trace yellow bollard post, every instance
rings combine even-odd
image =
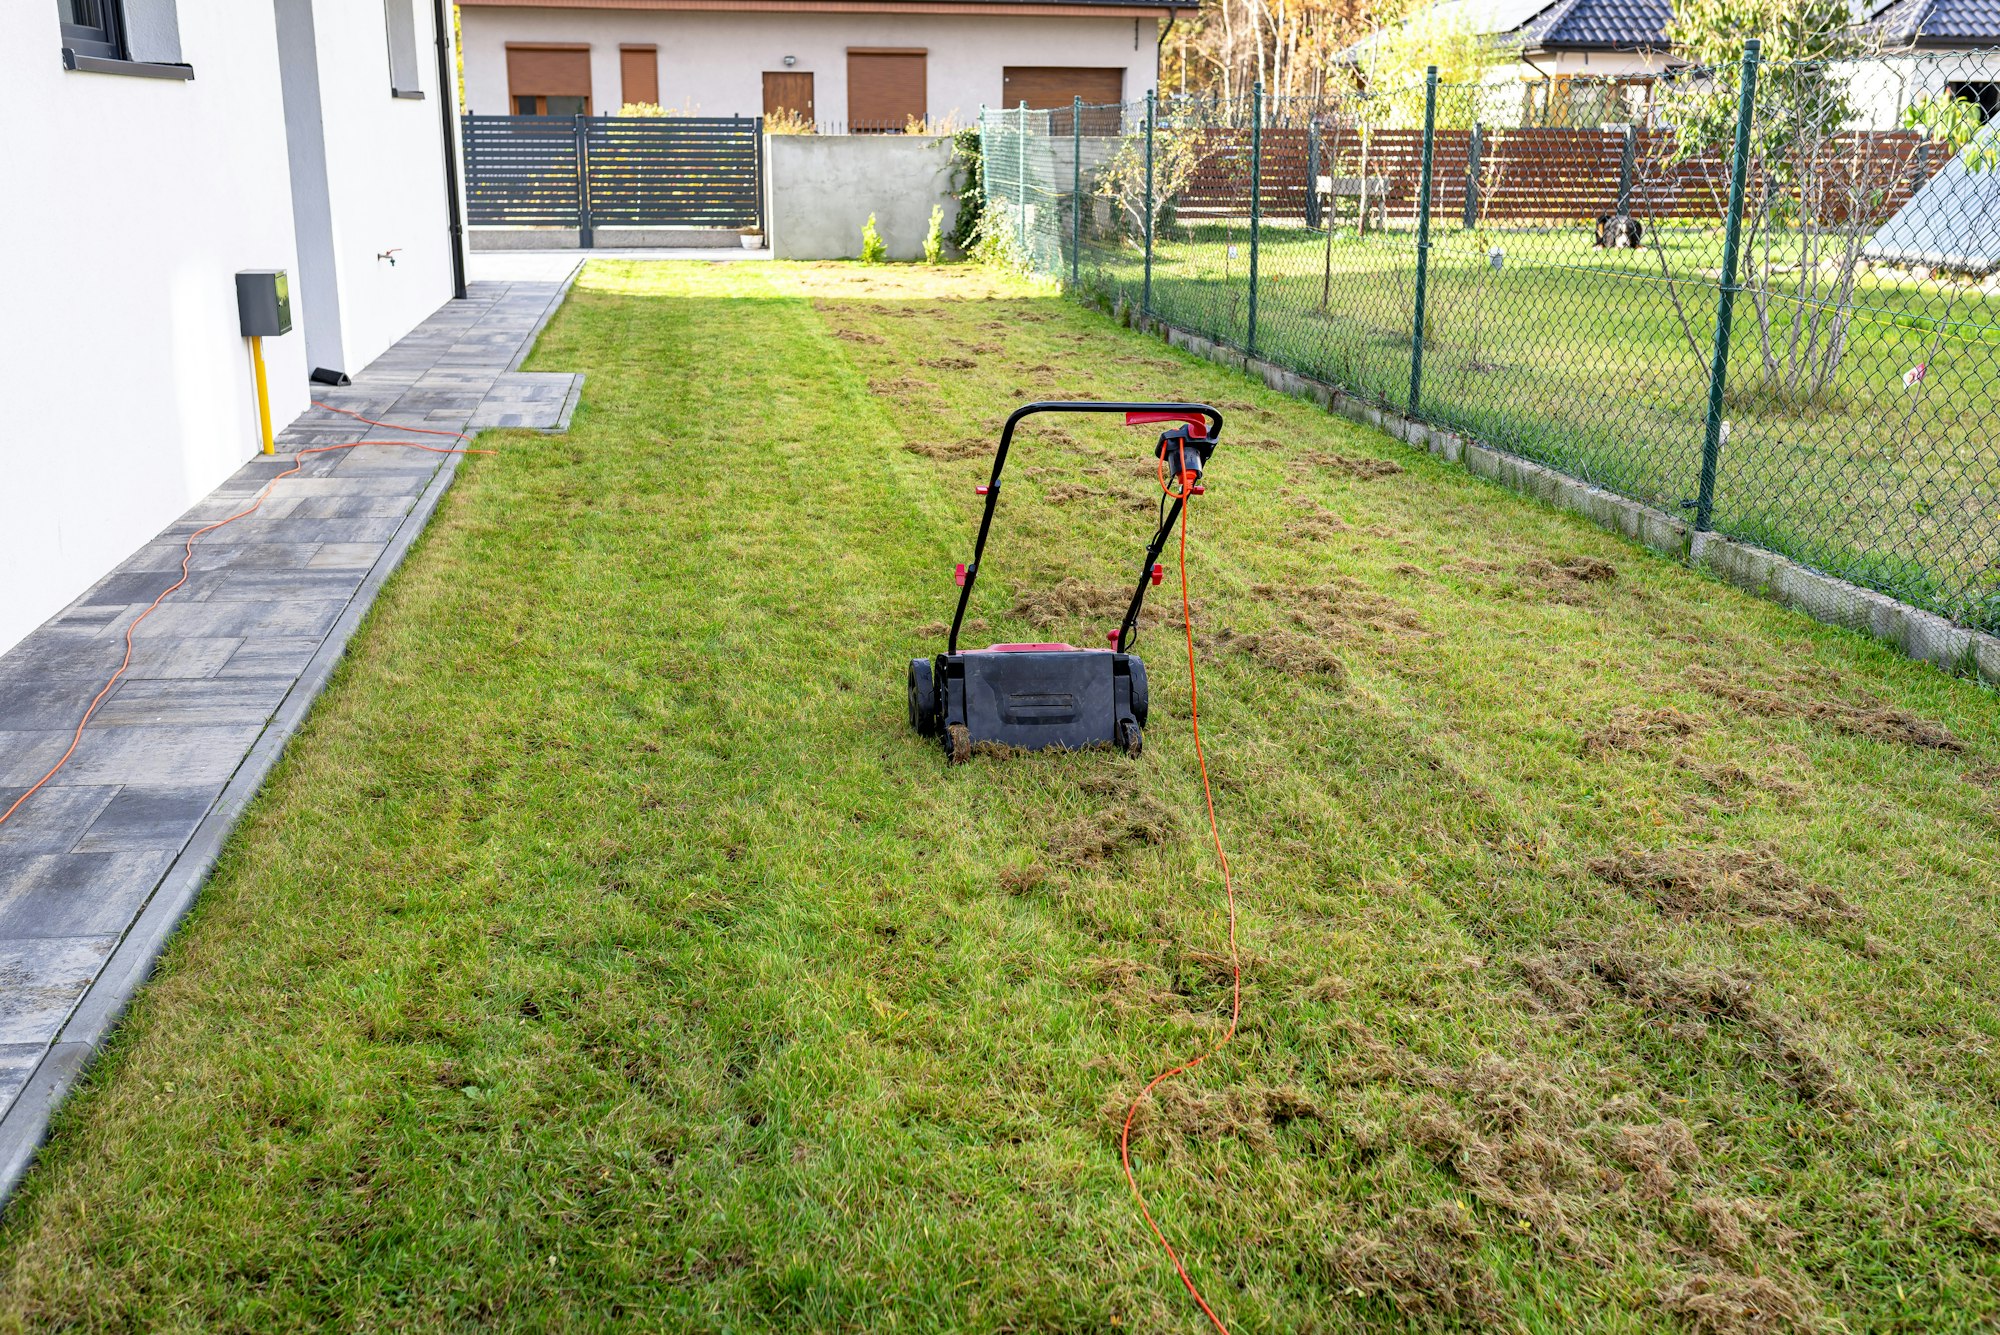
[[[261,337],[251,336],[251,341],[261,429],[262,451],[266,456],[275,453],[265,366],[261,350]]]

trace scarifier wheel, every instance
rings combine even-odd
[[[936,735],[939,725],[937,701],[932,664],[929,659],[920,658],[910,661],[908,677],[908,702],[910,722],[920,735],[928,737]]]
[[[1137,723],[1125,721],[1118,724],[1118,744],[1128,756],[1136,758],[1141,755],[1143,747],[1143,731]]]
[[[1145,668],[1140,659],[1135,654],[1128,657],[1128,666],[1130,685],[1130,699],[1133,716],[1142,727],[1147,723],[1148,717],[1149,696]]]
[[[972,757],[972,740],[969,728],[964,725],[954,724],[948,727],[946,731],[945,745],[948,761],[953,764],[964,764]]]

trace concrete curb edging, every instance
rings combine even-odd
[[[1271,390],[1312,401],[1331,412],[1381,431],[1519,493],[1582,516],[1648,548],[1707,571],[1726,582],[1830,624],[1889,642],[1909,657],[2000,687],[2000,637],[1959,626],[1936,614],[1808,568],[1776,553],[1711,532],[1695,532],[1685,520],[1574,478],[1527,459],[1351,395],[1338,388],[1168,324],[1122,308],[1116,316],[1182,350],[1261,380]]]

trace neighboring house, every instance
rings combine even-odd
[[[20,101],[0,139],[8,205],[0,214],[0,252],[8,256],[0,366],[9,418],[0,457],[0,652],[83,592],[234,471],[261,446],[250,350],[240,333],[234,274],[244,269],[288,270],[294,332],[263,342],[277,428],[307,408],[309,370],[356,371],[454,294],[453,195],[446,182],[450,90],[440,90],[435,0],[8,0],[0,4],[0,73]]]
[[[2000,0],[1892,0],[1871,10],[1865,24],[1875,43],[1888,54],[1907,58],[1886,61],[1882,70],[1858,76],[1856,86],[1867,119],[1890,124],[1911,102],[1945,93],[1978,104],[1988,120],[2000,113],[2000,60],[1994,53],[2000,46]]]
[[[553,6],[512,0],[460,0],[467,110],[481,114],[612,114],[625,102],[651,102],[702,117],[790,114],[833,128],[860,132],[901,131],[912,119],[970,126],[983,106],[1067,107],[1075,96],[1097,104],[1136,99],[1155,87],[1161,31],[1195,0],[606,0]]]
[[[1486,37],[1510,57],[1486,73],[1487,83],[1535,85],[1537,102],[1523,111],[1527,118],[1557,124],[1595,125],[1607,120],[1635,119],[1649,99],[1653,82],[1673,66],[1666,30],[1672,16],[1669,0],[1437,0],[1398,26],[1433,24],[1443,31]],[[1367,77],[1371,47],[1384,38],[1372,34],[1342,51],[1336,59]]]

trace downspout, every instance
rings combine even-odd
[[[1162,70],[1162,53],[1166,48],[1168,40],[1173,30],[1177,17],[1177,9],[1169,6],[1167,26],[1159,31],[1156,43],[1155,58],[1155,90],[1161,88]]]
[[[1543,115],[1546,120],[1552,113],[1551,101],[1553,90],[1552,80],[1547,72],[1535,64],[1524,44],[1519,54],[1521,61],[1538,74],[1545,89]],[[1523,116],[1524,126],[1527,118],[1525,107]]]
[[[447,0],[433,0],[434,30],[436,39],[438,86],[445,182],[447,189],[449,232],[454,298],[462,300],[467,296],[466,262],[463,249],[464,235],[458,163],[458,104],[457,83],[451,55],[451,28]]]

